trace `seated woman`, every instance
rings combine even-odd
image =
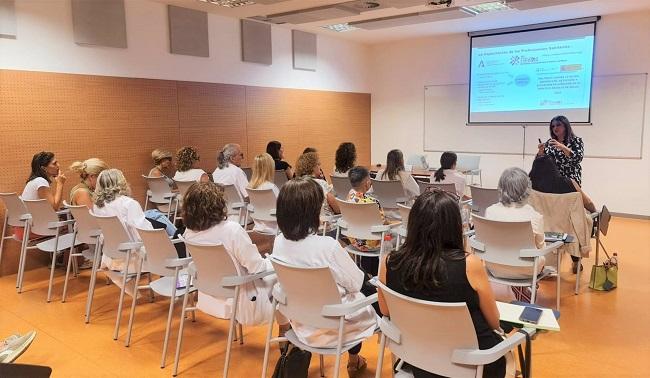
[[[202,182],[208,182],[209,178],[207,174],[204,170],[198,168],[194,168],[194,163],[199,161],[200,159],[199,155],[195,147],[187,146],[179,149],[176,154],[177,162],[177,170],[173,178],[176,181],[183,181],[187,182],[191,181]]]
[[[405,171],[403,153],[399,150],[395,149],[390,151],[387,155],[387,161],[385,170],[378,170],[376,177],[377,180],[388,181],[397,180],[401,181],[406,196],[410,199],[417,197],[420,193],[419,187],[411,174]]]
[[[582,189],[575,180],[566,177],[561,174],[553,158],[547,155],[536,156],[529,174],[532,184],[532,189],[544,193],[553,193],[558,194],[580,192],[582,196],[584,208],[591,213],[598,211],[593,202]]]
[[[252,189],[271,189],[277,199],[279,192],[278,187],[273,183],[274,173],[274,162],[270,155],[265,153],[256,156],[253,164],[251,181],[248,187]],[[254,224],[253,231],[270,234],[277,235],[277,222],[254,220]]]
[[[430,178],[430,183],[438,183],[442,184],[453,183],[455,186],[457,195],[461,198],[466,199],[471,199],[464,194],[466,185],[466,181],[465,176],[456,170],[457,156],[454,152],[443,152],[440,158],[440,168],[433,173]]]
[[[43,152],[42,151],[34,155],[31,162],[31,172],[21,195],[22,200],[32,200],[45,199],[52,207],[57,212],[61,207],[63,196],[63,187],[66,180],[66,176],[60,173],[59,164],[53,152]],[[14,235],[17,240],[22,240],[24,236],[24,227],[14,227]],[[29,238],[31,239],[40,237],[36,234],[30,233]]]
[[[499,329],[499,314],[492,289],[481,260],[473,255],[464,252],[462,221],[457,199],[447,193],[427,191],[417,198],[411,209],[408,225],[408,237],[401,248],[382,259],[379,280],[391,289],[403,295],[422,300],[440,302],[466,302],[476,333],[480,350],[488,349],[498,344],[502,339],[493,331]],[[484,367],[483,376],[493,378],[505,376],[506,358],[502,358]],[[411,366],[414,377],[439,377],[439,376]],[[390,313],[381,291],[379,290],[379,305],[383,314],[389,317]]]
[[[188,242],[199,244],[222,244],[227,251],[236,262],[244,275],[258,273],[272,269],[271,262],[262,257],[246,232],[238,223],[227,220],[227,205],[222,191],[217,184],[208,182],[193,185],[188,190],[183,199],[183,221],[186,226],[184,237]],[[276,281],[275,276],[268,276],[263,280],[258,280],[245,286],[240,292],[239,305],[237,311],[237,322],[246,325],[256,325],[266,323],[271,319],[273,309],[270,297],[272,288]],[[229,318],[229,305],[225,302],[199,292],[198,307],[203,311],[216,317]],[[279,324],[287,324],[286,319],[281,323],[279,319]]]
[[[140,204],[131,197],[131,190],[121,170],[116,169],[108,169],[101,172],[98,177],[96,183],[93,213],[100,216],[117,216],[134,242],[141,240],[136,228],[148,230],[152,230],[153,228],[150,222],[145,218],[145,214]],[[120,270],[124,269],[124,261],[110,258],[106,256],[102,256],[102,264],[111,270]],[[135,271],[134,265],[129,264],[129,271]]]
[[[545,245],[544,225],[543,216],[527,203],[527,199],[530,195],[531,183],[526,173],[520,168],[513,167],[505,170],[500,177],[497,188],[499,195],[499,202],[490,206],[486,209],[485,218],[500,221],[531,221],[536,247],[542,249]],[[486,266],[490,273],[496,277],[511,279],[517,279],[530,278],[533,273],[531,267],[517,267],[505,266],[493,263],[486,263]],[[545,261],[543,256],[539,259],[538,274],[543,270]],[[528,292],[520,292],[517,288],[511,287],[516,296],[523,294],[526,299]]]
[[[296,177],[310,177],[321,186],[324,194],[324,199],[322,209],[322,216],[331,216],[340,213],[340,209],[334,195],[331,193],[333,188],[327,181],[317,178],[321,171],[321,165],[320,160],[317,154],[312,152],[310,153],[302,154],[298,159],[296,166]]]
[[[213,174],[213,181],[218,184],[227,185],[234,185],[240,195],[242,200],[247,201],[248,199],[248,195],[246,188],[248,185],[248,180],[245,173],[240,167],[244,157],[239,144],[230,143],[225,145],[218,155],[217,159],[218,165]]]
[[[84,205],[91,209],[93,208],[94,204],[92,196],[96,186],[98,175],[103,171],[109,168],[105,162],[96,158],[91,158],[82,162],[80,161],[74,162],[69,168],[70,170],[80,175],[81,182],[72,188],[70,192],[70,204],[74,206]]]
[[[335,158],[335,169],[331,176],[344,177],[348,177],[348,171],[355,166],[356,158],[356,148],[354,144],[350,142],[344,142],[339,145],[336,151]]]
[[[271,141],[267,144],[266,151],[273,159],[275,163],[275,171],[280,171],[278,170],[284,171],[288,179],[292,179],[294,177],[294,173],[292,167],[285,161],[283,161],[284,157],[284,150],[281,143],[278,141]]]
[[[282,186],[277,203],[277,218],[279,227],[282,233],[275,238],[273,256],[289,264],[305,267],[329,267],[341,294],[342,303],[348,303],[365,297],[360,291],[364,280],[364,274],[336,240],[330,237],[317,235],[319,224],[319,216],[324,198],[323,192],[319,184],[309,177],[301,177],[289,181]],[[370,305],[347,317],[344,332],[344,344],[372,336],[377,322],[375,313]],[[317,329],[292,321],[291,325],[298,339],[311,347],[335,347],[338,336],[338,329]],[[359,355],[361,343],[349,350],[348,373],[353,376],[366,367],[366,360]],[[316,294],[319,288],[313,288]]]
[[[174,186],[173,179],[169,176],[172,176],[172,171],[173,167],[172,158],[173,157],[172,153],[166,150],[160,149],[155,149],[151,154],[154,166],[150,171],[148,175],[150,177],[164,177],[168,184],[172,187]]]

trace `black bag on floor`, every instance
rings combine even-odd
[[[276,364],[272,378],[307,378],[311,357],[311,352],[302,350],[296,347],[290,345],[283,349],[280,358]]]

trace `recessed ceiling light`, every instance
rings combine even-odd
[[[328,29],[337,32],[346,32],[356,30],[360,29],[359,28],[352,26],[347,23],[342,23],[338,24],[335,24],[322,26],[322,28]]]
[[[473,15],[477,15],[483,13],[498,11],[509,10],[514,9],[507,5],[506,1],[502,0],[503,1],[498,1],[488,2],[480,4],[469,6],[464,6],[459,9],[464,12]]]
[[[247,0],[200,0],[198,1],[209,3],[220,6],[231,8],[241,7],[242,6],[255,4],[255,1]]]

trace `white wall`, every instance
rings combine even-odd
[[[423,87],[427,85],[468,83],[469,49],[469,37],[465,34],[453,34],[376,45],[372,46],[371,57],[373,62],[372,107],[372,162],[385,161],[385,155],[390,149],[399,148],[407,155],[413,153],[423,153],[424,98]],[[607,204],[611,211],[646,216],[650,215],[650,89],[648,87],[642,160],[586,158],[583,162],[583,187],[598,205]],[[604,16],[597,26],[594,75],[650,72],[650,11]],[[484,185],[495,187],[498,177],[504,168],[517,165],[529,171],[532,158],[512,155],[481,155]],[[429,161],[437,165],[440,153],[428,152]],[[518,139],[512,142],[520,145],[522,140]],[[585,140],[586,148],[589,149],[589,140]]]
[[[273,26],[273,64],[269,66],[242,62],[239,20],[209,13],[210,58],[204,58],[169,54],[167,6],[161,3],[147,0],[125,0],[128,49],[78,46],[73,41],[71,7],[70,0],[16,0],[17,26],[17,40],[0,38],[0,68],[9,69],[179,80],[294,88],[357,92],[369,92],[369,78],[366,71],[369,48],[363,45],[318,35],[318,64],[316,72],[294,70],[292,66],[291,33],[289,28]]]

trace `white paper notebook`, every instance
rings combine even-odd
[[[529,328],[533,328],[552,331],[560,331],[560,326],[551,309],[545,308],[539,308],[543,311],[538,323],[539,324],[534,324],[522,322],[519,318],[523,311],[525,306],[501,302],[496,302],[500,315],[500,320],[509,322],[522,324]]]

